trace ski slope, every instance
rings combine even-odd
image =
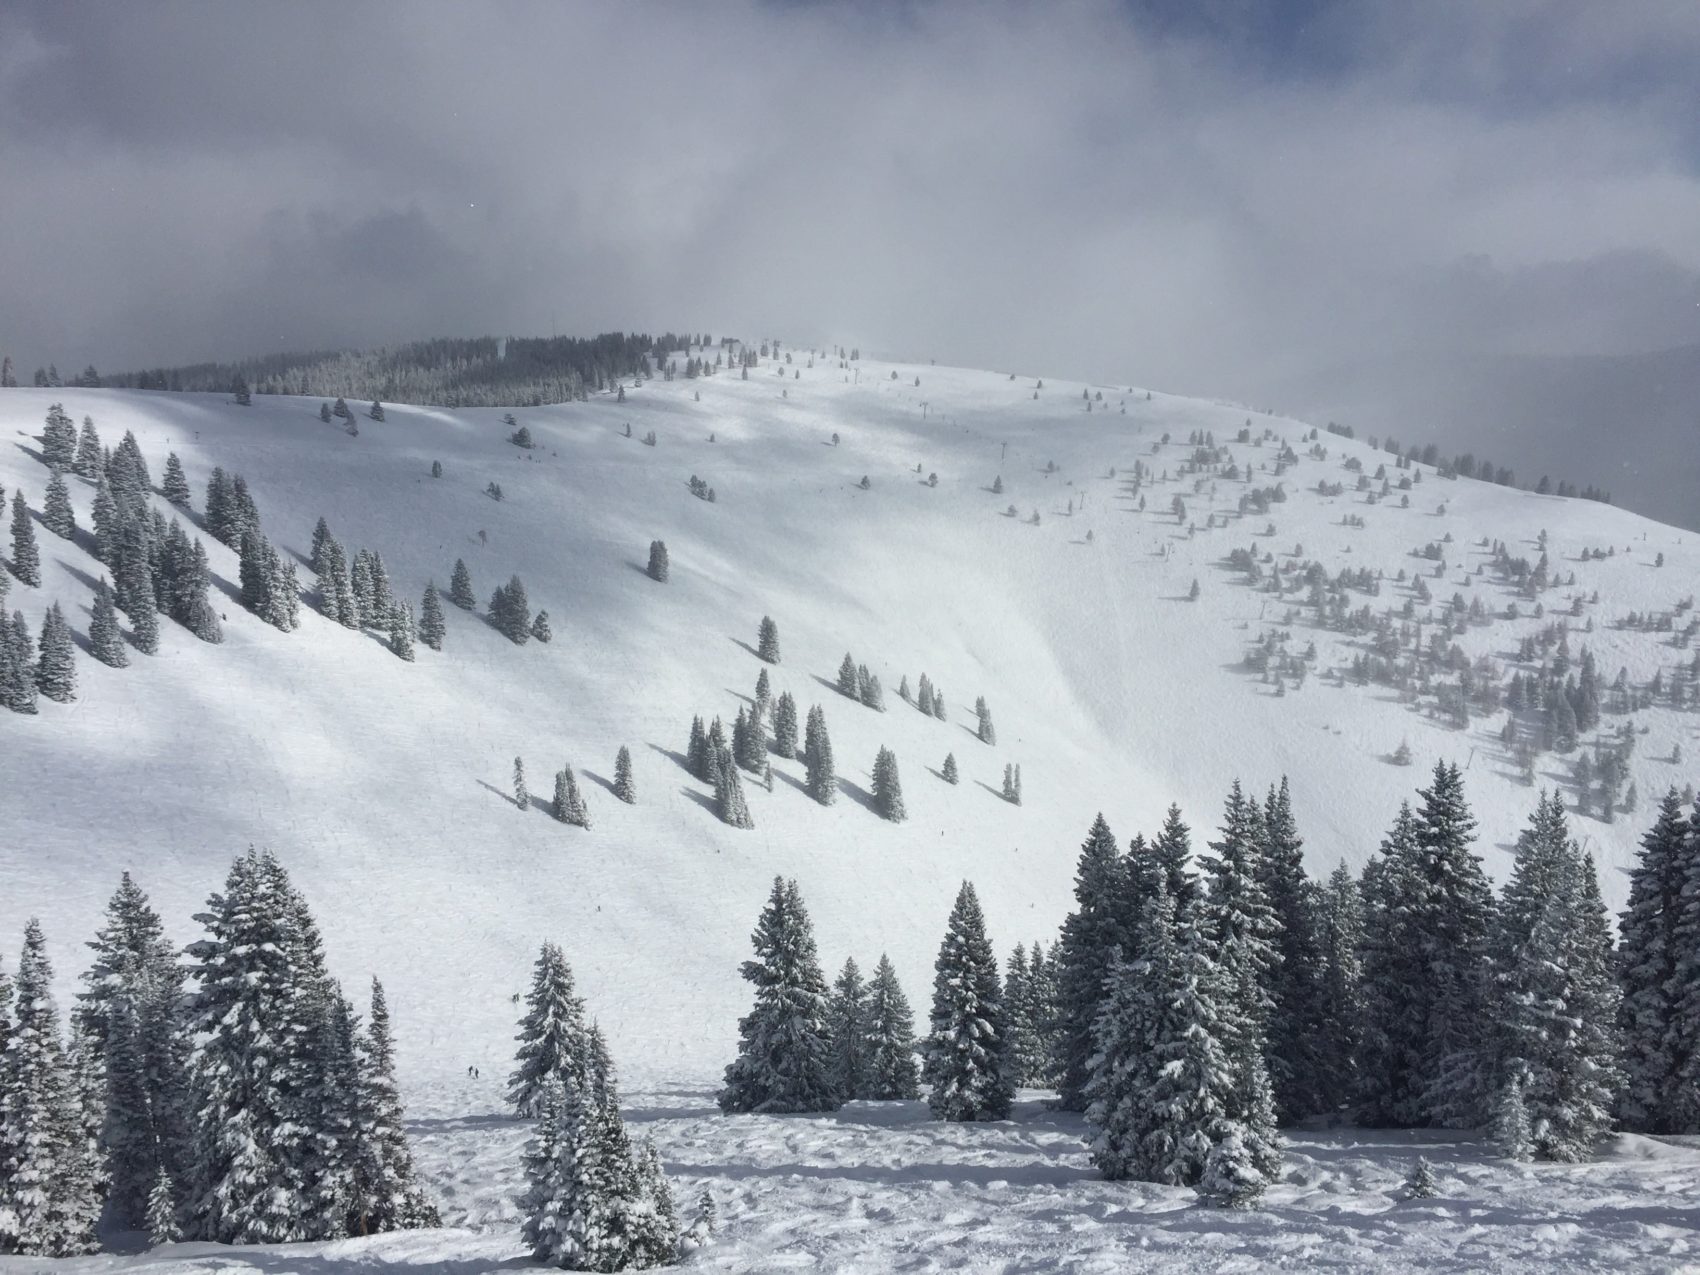
[[[181,941],[233,855],[251,842],[277,851],[317,909],[334,968],[356,988],[375,972],[388,987],[415,1110],[455,1110],[468,1066],[500,1076],[537,944],[561,942],[631,1084],[706,1084],[730,1057],[746,999],[737,968],[773,874],[799,878],[828,966],[890,953],[917,1007],[925,1009],[933,953],[958,882],[974,879],[999,947],[1052,936],[1069,904],[1076,846],[1099,809],[1124,841],[1179,801],[1202,843],[1235,776],[1258,791],[1289,774],[1312,871],[1362,862],[1437,757],[1462,763],[1494,873],[1534,799],[1497,740],[1502,714],[1454,731],[1375,687],[1333,686],[1317,675],[1279,697],[1239,663],[1279,607],[1224,567],[1227,550],[1253,542],[1330,564],[1429,570],[1410,550],[1452,532],[1443,603],[1488,538],[1526,547],[1546,528],[1554,566],[1601,596],[1585,635],[1606,680],[1623,664],[1637,682],[1690,654],[1608,622],[1624,611],[1668,609],[1700,581],[1697,538],[1618,509],[1426,475],[1408,509],[1314,492],[1368,447],[1324,434],[1328,460],[1304,457],[1308,425],[1255,415],[1302,454],[1271,515],[1237,517],[1237,483],[1218,484],[1228,526],[1204,529],[1211,498],[1184,478],[1147,485],[1144,514],[1121,493],[1136,458],[1175,475],[1196,429],[1259,463],[1275,451],[1231,444],[1245,409],[1110,386],[1087,413],[1079,385],[988,372],[864,361],[794,366],[648,383],[586,402],[516,412],[539,447],[513,447],[500,411],[392,407],[353,436],[317,420],[318,401],[65,389],[0,393],[0,482],[39,505],[47,474],[31,452],[49,403],[92,417],[108,446],[133,428],[158,481],[168,450],[182,457],[200,506],[214,464],[246,476],[273,541],[301,556],[321,513],[346,547],[380,551],[399,595],[415,600],[464,556],[481,599],[515,572],[554,624],[554,642],[515,647],[476,616],[447,605],[448,641],[410,665],[305,606],[300,630],[284,635],[236,605],[236,556],[208,537],[226,640],[212,647],[167,622],[159,654],[114,671],[82,657],[77,702],[0,718],[8,781],[0,935],[41,914],[66,992],[120,870],[132,869]],[[756,625],[764,613],[778,621],[783,653],[772,688],[824,706],[845,791],[830,809],[800,791],[801,764],[774,758],[775,791],[748,784],[754,830],[724,827],[679,761],[693,712],[730,719],[754,691]],[[1577,821],[1616,907],[1637,836],[1658,793],[1695,775],[1668,759],[1676,742],[1694,756],[1697,718],[1661,707],[1635,715],[1641,815]],[[45,581],[9,593],[33,625],[53,598],[83,634],[98,562],[37,526]],[[516,754],[536,795],[567,761],[580,768],[594,826],[583,832],[508,800]],[[881,744],[897,752],[910,818],[894,826],[868,808],[869,769]],[[883,679],[887,712],[852,704],[830,686],[846,649]],[[1472,653],[1511,654],[1533,619],[1472,630],[1458,640]],[[929,720],[895,694],[925,671],[944,692],[950,720]],[[625,807],[608,788],[621,743],[635,759],[640,801]],[[1358,648],[1300,621],[1292,643],[1317,641],[1323,670]],[[652,537],[670,546],[672,581],[657,585],[641,569]],[[998,745],[973,737],[975,696],[990,703]],[[1023,766],[1023,806],[999,798],[1006,762]],[[1177,491],[1199,529],[1191,536],[1167,510]],[[91,489],[71,478],[79,522],[87,527]],[[963,775],[953,788],[936,773],[953,750]],[[717,489],[711,504],[686,491],[692,473]],[[1613,559],[1573,563],[1582,548],[1609,544]],[[1570,765],[1543,755],[1541,783]],[[1387,762],[1408,738],[1416,765]],[[1481,577],[1490,611],[1507,600]]]

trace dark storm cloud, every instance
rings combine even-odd
[[[4,255],[0,345],[25,364],[126,366],[442,334],[682,327],[854,341],[889,352],[1258,397],[1332,367],[1411,349],[1625,352],[1700,340],[1700,153],[1696,133],[1700,23],[1690,5],[1371,5],[1286,1],[1253,20],[1240,5],[1124,4],[436,4],[28,4],[0,9],[0,247]]]

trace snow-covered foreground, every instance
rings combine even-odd
[[[705,1090],[628,1094],[626,1116],[634,1134],[654,1137],[683,1206],[710,1189],[720,1212],[718,1240],[687,1258],[685,1269],[711,1271],[926,1272],[1335,1271],[1679,1271],[1700,1264],[1700,1144],[1622,1136],[1585,1165],[1509,1165],[1473,1140],[1431,1131],[1389,1132],[1342,1128],[1291,1133],[1283,1178],[1256,1212],[1228,1212],[1201,1206],[1191,1190],[1101,1181],[1086,1161],[1080,1117],[1049,1111],[1037,1093],[1024,1094],[1011,1120],[979,1126],[931,1122],[923,1103],[851,1104],[832,1116],[723,1118]],[[414,1123],[417,1156],[442,1201],[446,1230],[324,1244],[242,1250],[187,1243],[135,1256],[110,1255],[56,1264],[64,1272],[299,1273],[369,1270],[464,1275],[526,1267],[513,1203],[526,1125],[503,1116],[473,1114]],[[1433,1163],[1441,1191],[1431,1200],[1406,1200],[1401,1180],[1418,1153]],[[453,1099],[474,1111],[496,1095],[488,1082]]]

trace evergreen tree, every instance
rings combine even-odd
[[[1004,999],[1010,1039],[1009,1057],[1014,1079],[1018,1085],[1043,1085],[1049,1068],[1038,1023],[1038,1010],[1025,947],[1018,943],[1007,963],[1004,984]]]
[[[97,660],[111,667],[118,668],[126,667],[128,663],[110,587],[103,576],[97,585],[89,633],[91,652]]]
[[[72,1018],[92,1057],[105,1067],[101,1140],[110,1168],[112,1214],[131,1228],[143,1224],[148,1194],[159,1171],[166,1170],[176,1178],[185,1174],[188,1145],[188,1041],[182,1019],[182,972],[156,911],[126,872],[106,910],[106,921],[89,947],[96,953]]]
[[[507,584],[498,586],[492,596],[489,606],[490,623],[517,645],[524,645],[530,635],[531,613],[524,585],[518,576],[514,574]]]
[[[996,745],[996,735],[989,709],[983,696],[976,699],[976,711],[978,722],[976,734],[981,741],[989,745]]]
[[[1075,908],[1064,920],[1059,947],[1057,1057],[1053,1066],[1059,1077],[1059,1104],[1064,1110],[1083,1111],[1087,1105],[1086,1087],[1091,1073],[1090,1061],[1098,1047],[1093,1035],[1113,952],[1120,951],[1127,960],[1135,955],[1122,911],[1124,866],[1113,834],[1100,812],[1080,848],[1074,883]]]
[[[0,1252],[32,1256],[67,1256],[94,1251],[93,1218],[86,1207],[87,1175],[77,1135],[83,1123],[78,1088],[60,1040],[57,1010],[52,995],[52,976],[40,923],[32,919],[27,926],[15,984],[14,1013],[0,1066],[0,1242]]]
[[[936,1119],[955,1121],[1001,1120],[1008,1115],[1014,1089],[1009,1054],[1010,1043],[996,956],[986,933],[983,915],[972,885],[965,881],[958,895],[935,966],[935,981],[930,1033],[924,1047],[923,1078],[930,1084],[929,1107]]]
[[[771,711],[773,704],[771,685],[767,668],[759,670],[755,687],[754,701],[751,711],[751,721],[759,731],[763,721]],[[765,760],[766,752],[765,745],[762,750],[762,755]]]
[[[136,610],[131,619],[131,642],[142,654],[153,655],[157,653],[159,644],[159,609],[151,582],[145,579],[139,582],[139,590],[136,600]]]
[[[773,713],[774,740],[773,751],[783,758],[791,759],[797,756],[798,722],[795,700],[789,692],[781,692],[775,703]]]
[[[62,471],[56,468],[51,472],[45,496],[42,519],[48,530],[64,539],[70,540],[74,539],[76,528],[75,517]]]
[[[686,752],[686,768],[697,779],[704,782],[711,782],[712,776],[709,767],[709,758],[707,734],[700,716],[693,716],[692,724]]]
[[[516,805],[523,810],[529,808],[530,802],[529,793],[526,782],[523,759],[516,755],[513,766],[513,797]]]
[[[446,630],[438,592],[433,581],[429,581],[422,598],[418,631],[419,639],[429,648],[435,651],[441,651]]]
[[[617,797],[627,804],[636,804],[636,787],[630,750],[623,744],[616,754],[614,786]]]
[[[720,750],[716,755],[714,779],[716,815],[725,823],[735,828],[748,829],[754,826],[744,793],[736,762],[726,750]]]
[[[39,552],[35,539],[29,511],[23,492],[20,488],[14,492],[12,510],[12,572],[21,582],[38,588],[41,582]]]
[[[829,806],[834,803],[837,793],[837,784],[831,744],[822,710],[817,704],[811,707],[807,719],[805,734],[804,757],[806,768],[806,787],[810,795],[822,805]]]
[[[1414,1199],[1432,1198],[1438,1194],[1438,1187],[1431,1164],[1426,1157],[1418,1155],[1413,1163],[1404,1184],[1407,1198]]]
[[[389,644],[392,652],[405,662],[413,662],[415,658],[414,637],[416,623],[410,604],[396,600],[390,608]]]
[[[888,958],[882,953],[873,978],[868,985],[866,1000],[867,1055],[866,1062],[866,1098],[883,1101],[916,1099],[919,1095],[919,1070],[916,1058],[912,1010]]]
[[[76,699],[75,649],[69,628],[56,600],[49,607],[44,617],[39,644],[39,656],[35,671],[36,686],[41,694],[56,702],[67,703]]]
[[[882,746],[877,754],[872,773],[873,797],[876,809],[882,817],[892,822],[902,822],[906,817],[897,762],[894,753]]]
[[[1424,1054],[1425,1110],[1430,1123],[1473,1128],[1485,1122],[1490,1046],[1487,1038],[1488,942],[1494,902],[1478,856],[1470,850],[1476,824],[1465,801],[1461,776],[1455,765],[1437,763],[1430,788],[1419,792],[1422,802],[1416,825],[1418,937],[1428,995],[1426,1020],[1431,1030]]]
[[[62,404],[53,403],[48,410],[44,431],[41,437],[43,462],[51,468],[63,470],[71,467],[74,461],[78,438],[75,427],[69,415],[65,413]]]
[[[516,1067],[509,1081],[507,1100],[521,1117],[541,1117],[548,1088],[554,1084],[575,1092],[585,1090],[591,1078],[583,1001],[577,996],[573,974],[558,945],[545,941],[535,964],[532,985],[527,995],[527,1010],[520,1023]]]
[[[737,1058],[728,1067],[718,1102],[724,1112],[778,1113],[834,1110],[841,1104],[830,1071],[831,1050],[827,1027],[827,988],[818,962],[812,926],[795,882],[776,878],[752,939],[757,959],[743,963],[741,974],[756,988],[753,1010],[740,1021],[740,1046]]]
[[[162,1165],[155,1177],[149,1193],[145,1217],[145,1228],[151,1245],[156,1246],[178,1242],[183,1236],[178,1220],[178,1207],[175,1188],[170,1175]]]
[[[853,958],[848,957],[834,985],[827,1009],[826,1024],[830,1049],[829,1078],[841,1101],[845,1102],[870,1097],[868,1008],[866,988]]]
[[[1315,1046],[1321,1095],[1325,1097],[1323,1109],[1337,1108],[1342,1096],[1351,1093],[1356,1083],[1356,1068],[1362,1008],[1360,998],[1361,972],[1360,952],[1365,940],[1360,893],[1357,882],[1343,862],[1330,877],[1320,900],[1318,925],[1323,964],[1317,1013],[1318,1038]]]
[[[1283,776],[1279,789],[1270,789],[1264,808],[1260,865],[1261,883],[1274,920],[1277,962],[1268,980],[1271,1003],[1268,1029],[1269,1063],[1278,1111],[1284,1120],[1297,1120],[1324,1110],[1338,1090],[1328,1087],[1321,1048],[1326,1039],[1320,1018],[1326,963],[1319,928],[1319,893],[1304,872],[1303,847],[1292,810],[1287,778]]]
[[[1618,1002],[1610,934],[1591,861],[1569,835],[1561,797],[1544,793],[1531,823],[1519,838],[1514,865],[1497,918],[1495,944],[1496,990],[1493,1020],[1498,1036],[1500,1086],[1516,1081],[1527,1110],[1534,1150],[1544,1159],[1583,1159],[1606,1130],[1619,1076]]]
[[[769,616],[763,616],[758,631],[758,657],[769,664],[778,664],[780,660],[779,636],[776,623]]]
[[[839,669],[836,686],[841,693],[852,699],[861,699],[858,678],[858,669],[850,653],[847,652]]]
[[[1700,822],[1687,819],[1675,788],[1668,790],[1653,825],[1642,838],[1640,854],[1630,874],[1628,907],[1621,917],[1620,1006],[1619,1023],[1624,1045],[1622,1114],[1629,1127],[1655,1134],[1700,1132],[1700,1102],[1684,1079],[1684,1063],[1697,1044],[1692,1025],[1679,1010],[1686,1008],[1683,982],[1678,979],[1678,969],[1687,967],[1679,933],[1694,904],[1684,898],[1685,882],[1700,875]]]
[[[181,508],[188,508],[192,500],[192,493],[182,465],[176,453],[168,453],[163,482],[162,493],[170,503]]]
[[[947,753],[941,772],[943,779],[948,783],[954,785],[959,784],[959,775],[957,763],[953,753]]]
[[[552,631],[546,610],[540,609],[533,620],[529,630],[532,637],[542,643],[549,643],[552,639]]]
[[[586,829],[590,827],[588,812],[571,765],[569,764],[556,774],[552,814],[559,822]]]
[[[1502,1157],[1515,1161],[1524,1162],[1534,1159],[1534,1146],[1527,1107],[1525,1102],[1522,1076],[1514,1070],[1501,1086],[1496,1101],[1490,1133],[1494,1145]]]
[[[323,575],[327,568],[326,551],[334,541],[325,518],[321,516],[317,520],[312,537],[309,559],[309,568],[316,575]]]
[[[469,572],[463,559],[457,559],[451,575],[449,598],[454,604],[464,610],[471,611],[476,607],[476,601]]]
[[[38,690],[34,672],[34,642],[24,617],[19,610],[8,623],[0,612],[0,694],[0,698],[11,711],[26,714],[38,713]]]
[[[670,566],[667,548],[662,540],[653,540],[650,545],[647,572],[651,579],[663,583],[668,581],[670,573]]]

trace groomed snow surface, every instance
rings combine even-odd
[[[1342,460],[1387,458],[1326,434],[1327,461],[1309,459],[1303,423],[1109,384],[1088,414],[1078,385],[994,373],[863,361],[855,371],[796,365],[628,387],[627,398],[515,411],[540,445],[528,454],[509,444],[501,412],[388,406],[355,437],[317,420],[318,400],[21,388],[0,393],[0,482],[39,509],[47,474],[32,453],[49,403],[92,417],[108,446],[133,428],[158,482],[168,450],[182,457],[200,510],[213,465],[246,477],[274,544],[302,556],[320,514],[347,548],[381,552],[397,594],[412,601],[465,557],[481,604],[476,616],[447,605],[448,643],[410,665],[305,606],[299,631],[279,634],[235,603],[236,557],[205,535],[226,622],[222,646],[163,623],[160,653],[114,671],[80,657],[78,701],[0,720],[5,771],[0,936],[9,969],[27,916],[43,918],[65,1008],[118,872],[131,869],[182,943],[234,855],[251,842],[277,851],[314,907],[335,973],[386,982],[421,1162],[455,1230],[242,1253],[194,1246],[64,1263],[64,1270],[475,1272],[523,1266],[512,1203],[525,1128],[500,1114],[518,1007],[540,941],[559,941],[611,1043],[636,1132],[655,1136],[685,1212],[704,1185],[715,1191],[723,1234],[690,1263],[712,1270],[1682,1269],[1695,1236],[1700,1147],[1622,1137],[1585,1166],[1510,1166],[1452,1135],[1339,1129],[1293,1134],[1283,1183],[1250,1215],[1198,1208],[1191,1192],[1095,1179],[1077,1122],[1028,1095],[1007,1124],[941,1127],[918,1104],[855,1105],[831,1117],[722,1118],[711,1098],[749,1000],[737,970],[773,875],[797,876],[828,968],[889,952],[923,1023],[943,921],[962,878],[974,880],[999,950],[1053,935],[1070,902],[1075,851],[1099,809],[1124,843],[1178,800],[1202,846],[1236,775],[1257,791],[1289,774],[1312,873],[1363,862],[1436,758],[1463,763],[1484,859],[1497,877],[1535,796],[1498,740],[1503,713],[1455,731],[1382,689],[1307,682],[1279,697],[1242,667],[1246,649],[1283,610],[1224,567],[1228,550],[1253,544],[1342,566],[1429,571],[1410,551],[1452,533],[1435,605],[1473,588],[1497,614],[1513,597],[1473,571],[1484,535],[1531,559],[1546,528],[1553,566],[1578,584],[1547,594],[1548,619],[1496,623],[1458,638],[1467,652],[1504,659],[1579,593],[1601,597],[1570,623],[1572,655],[1591,645],[1607,682],[1625,665],[1636,683],[1693,656],[1658,634],[1612,627],[1624,612],[1668,611],[1700,585],[1696,537],[1613,508],[1424,475],[1408,509],[1363,503]],[[827,810],[800,791],[802,765],[774,758],[775,791],[746,783],[755,829],[727,829],[679,762],[693,712],[730,719],[754,691],[756,623],[775,618],[784,652],[772,688],[824,706],[844,791]],[[1700,717],[1662,707],[1636,713],[1638,815],[1575,821],[1613,907],[1659,792],[1695,779]],[[1194,429],[1259,464],[1276,451],[1233,443],[1247,417],[1299,451],[1284,505],[1239,519],[1239,483],[1201,491],[1177,476]],[[38,525],[44,584],[8,594],[33,625],[56,598],[80,637],[100,563]],[[515,647],[484,623],[482,601],[514,572],[553,621],[554,642]],[[507,799],[517,753],[537,794],[570,761],[591,805],[587,832]],[[881,745],[898,755],[909,819],[893,826],[868,808],[869,770]],[[885,714],[849,702],[830,687],[846,649],[885,683]],[[944,692],[950,720],[925,719],[895,693],[925,671]],[[1333,669],[1360,648],[1301,621],[1291,639]],[[1397,1188],[1419,1148],[1436,1164],[1439,1199],[1403,1202]],[[621,743],[635,759],[640,800],[627,808],[608,789]],[[1145,487],[1145,513],[1124,495],[1136,459],[1177,477]],[[670,547],[672,581],[656,585],[641,568],[652,538]],[[998,798],[1004,764],[1023,766],[1023,806]],[[979,694],[998,726],[996,748],[972,737]],[[1545,755],[1536,782],[1558,783],[1570,761]],[[86,529],[93,491],[71,478],[72,501]],[[1193,535],[1167,512],[1174,493],[1186,499]],[[963,769],[956,788],[936,774],[950,751]],[[686,490],[693,473],[717,489],[713,505]],[[1317,480],[1345,482],[1345,496],[1318,497]],[[1415,765],[1388,764],[1403,739]]]

